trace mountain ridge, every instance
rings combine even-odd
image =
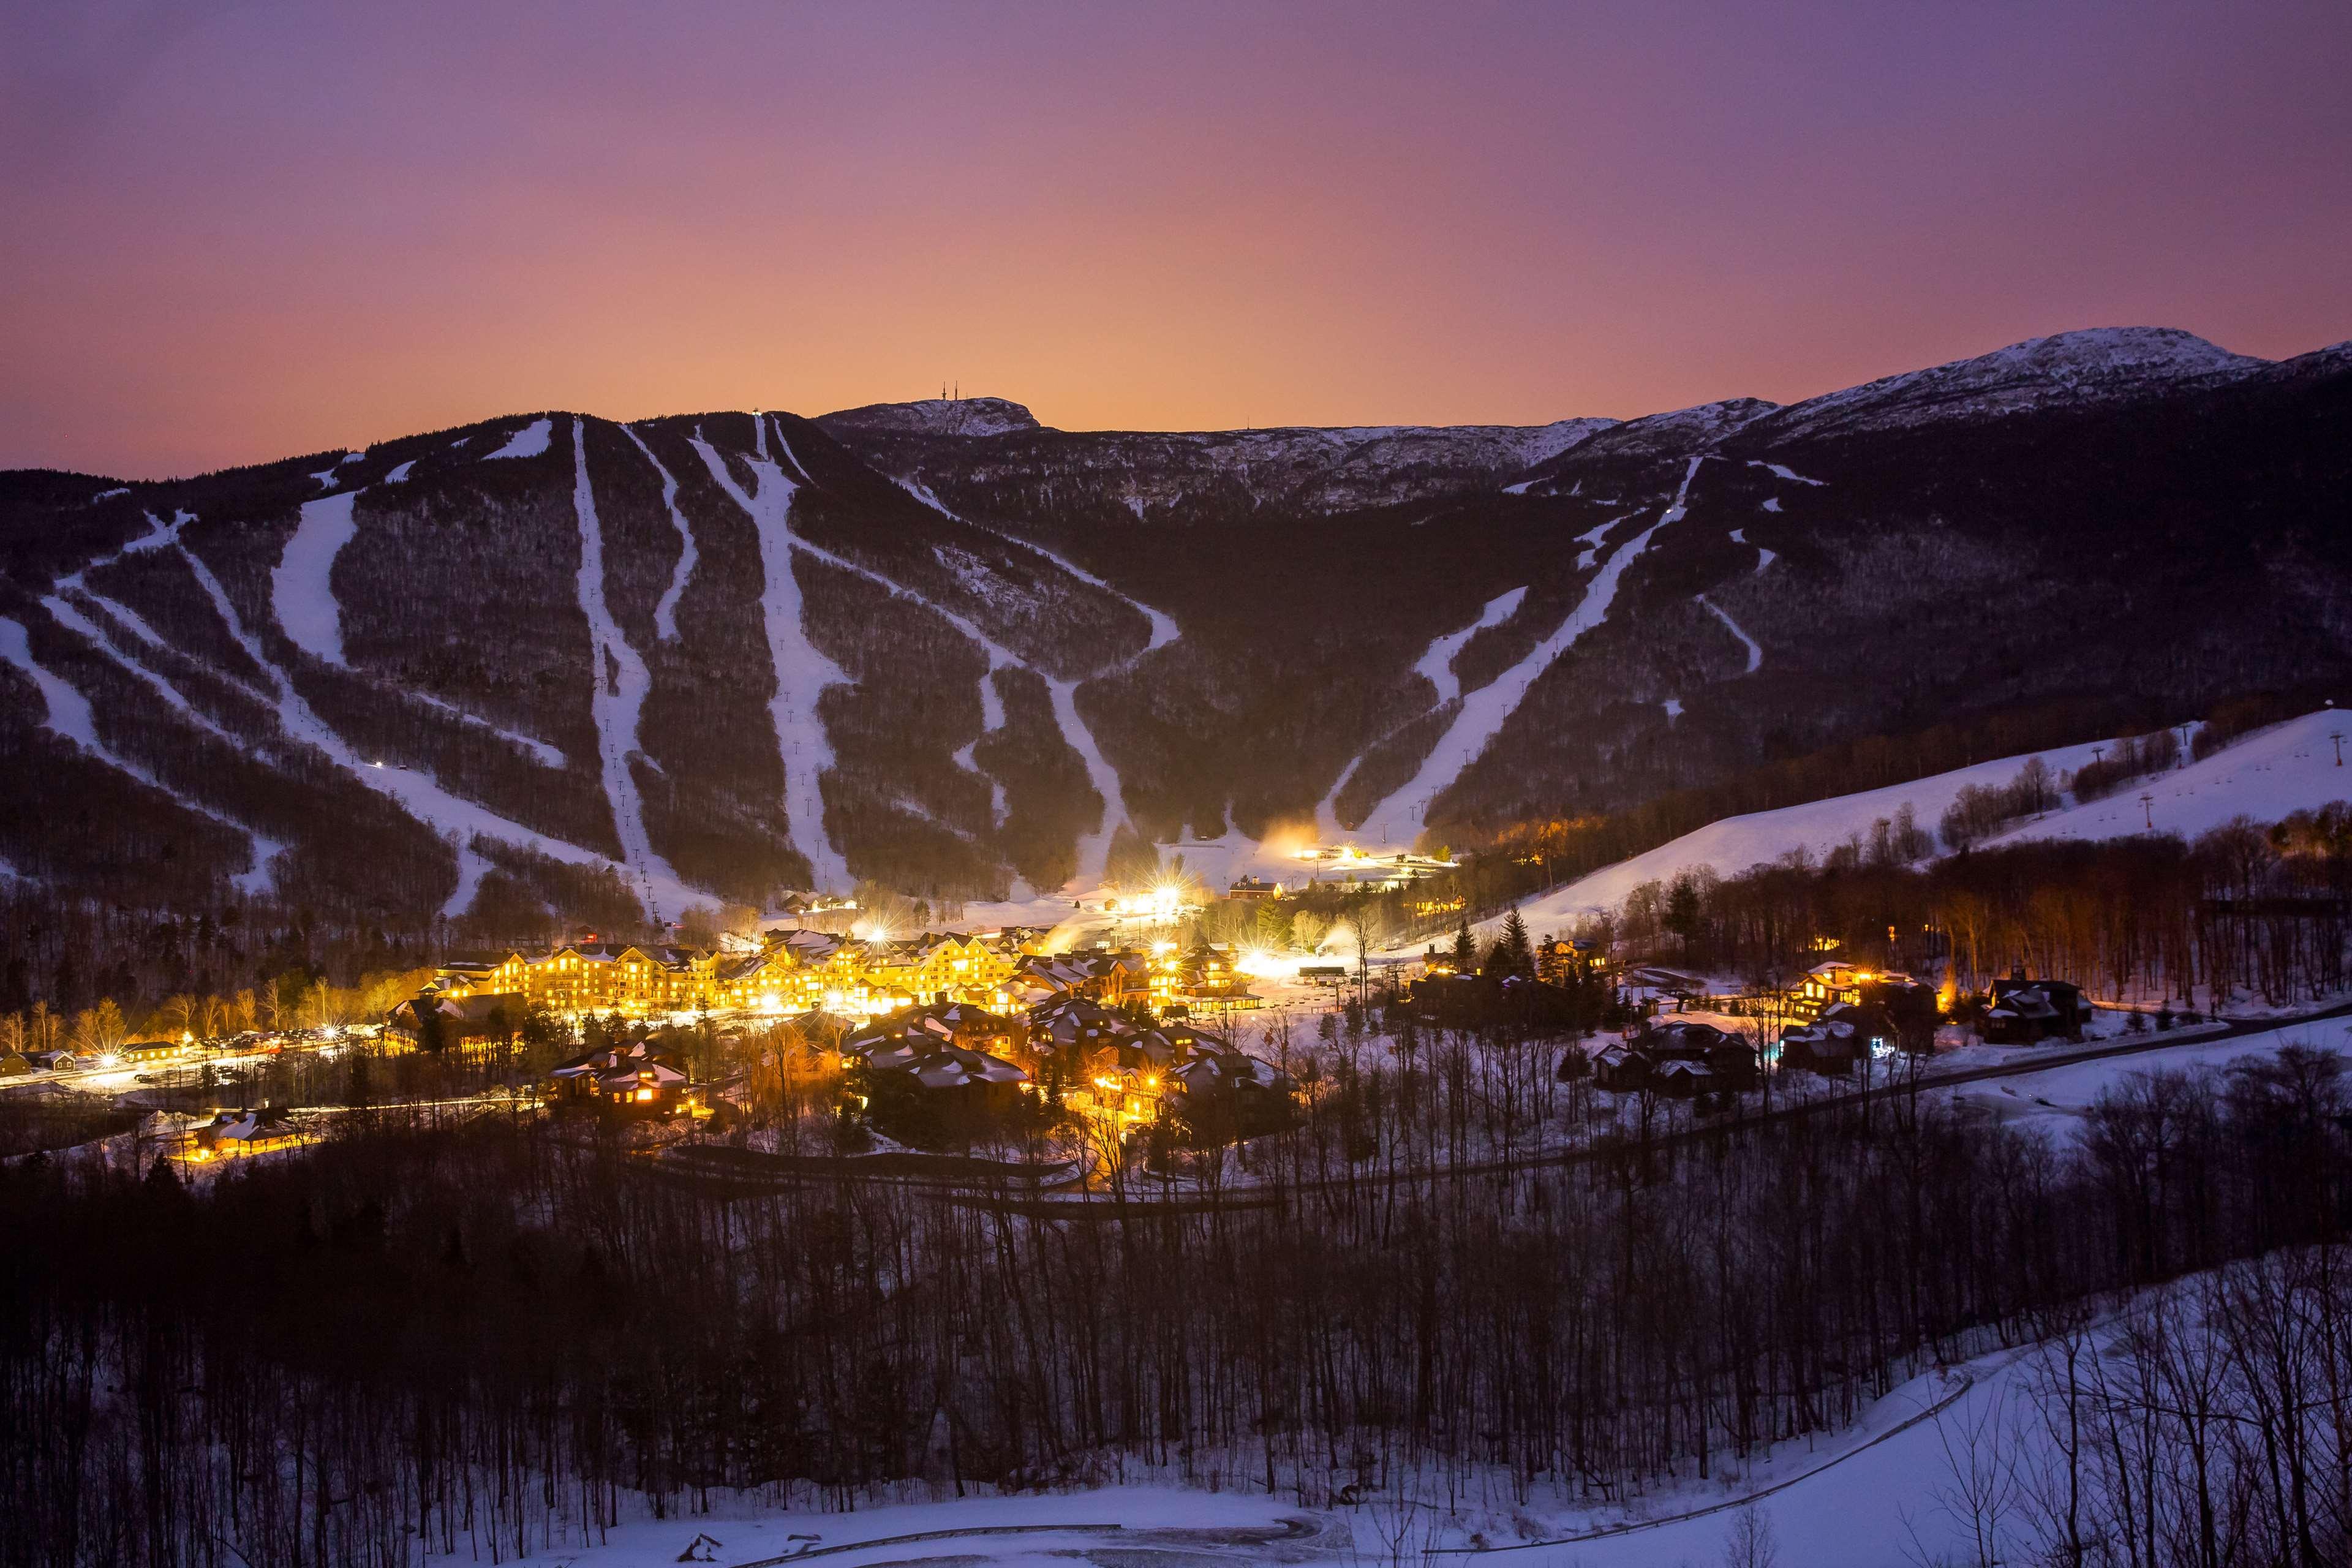
[[[2324,529],[2352,481],[2352,356],[2344,345],[2260,362],[2163,329],[2115,329],[2042,339],[1789,405],[1737,398],[1621,422],[1175,433],[1057,431],[1003,398],[870,406],[815,417],[722,411],[630,422],[547,410],[168,482],[16,470],[0,479],[0,775],[31,808],[0,828],[0,861],[28,880],[119,898],[190,897],[257,884],[326,906],[516,920],[536,910],[776,899],[841,879],[965,898],[1087,881],[1143,845],[1399,821],[1391,795],[1417,780],[1408,826],[1460,843],[1529,816],[1619,809],[1814,748],[2026,704],[2077,701],[2092,725],[2152,721],[2239,691],[2352,674],[2352,531]],[[1431,752],[1490,688],[1516,695],[1459,760]]]

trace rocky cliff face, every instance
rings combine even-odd
[[[2034,702],[2184,710],[2242,689],[2336,680],[2352,672],[2352,360],[2340,348],[2272,365],[2163,330],[2070,333],[1783,407],[1741,399],[1621,423],[1170,434],[1056,432],[1000,398],[880,405],[821,417],[717,413],[625,425],[550,412],[162,485],[29,471],[0,478],[0,856],[15,877],[117,899],[194,899],[235,886],[343,910],[651,908],[874,879],[913,891],[979,897],[1092,876],[1122,826],[1163,842],[1315,824],[1326,832],[1461,839],[1522,815],[1615,808],[1822,745]]]

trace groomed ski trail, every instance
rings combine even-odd
[[[1409,847],[1418,836],[1429,805],[1456,782],[1510,719],[1537,679],[1580,638],[1605,620],[1625,569],[1644,552],[1654,533],[1685,515],[1687,491],[1698,468],[1710,454],[1691,458],[1674,499],[1657,521],[1615,551],[1602,566],[1575,610],[1526,658],[1465,700],[1455,718],[1408,784],[1381,801],[1356,831],[1361,840]]]
[[[638,882],[650,920],[661,924],[665,911],[654,889],[656,881],[676,883],[677,874],[653,848],[645,822],[643,799],[629,761],[638,749],[642,710],[651,685],[646,663],[621,631],[606,603],[602,527],[585,460],[584,419],[574,416],[572,433],[575,458],[574,504],[582,550],[577,578],[578,601],[590,626],[592,673],[592,713],[597,735],[604,785],[625,860]]]
[[[760,454],[750,459],[758,489],[747,496],[715,449],[698,432],[690,440],[715,482],[753,521],[763,574],[761,605],[776,689],[770,707],[784,775],[789,839],[809,863],[815,891],[847,892],[853,886],[845,859],[826,826],[820,779],[835,760],[816,707],[825,686],[847,682],[847,675],[814,647],[806,635],[801,593],[793,574],[789,510],[798,488],[766,454],[765,419],[755,418]]]
[[[486,870],[471,842],[478,836],[533,851],[566,864],[612,870],[627,879],[631,868],[604,855],[519,824],[479,804],[454,795],[427,774],[362,759],[310,706],[236,609],[222,584],[200,558],[182,545],[182,552],[225,626],[270,682],[279,725],[289,742],[310,745],[360,783],[391,799],[415,818],[451,841],[459,864],[459,885],[441,911],[451,918],[463,913]],[[674,881],[655,890],[680,909],[698,900],[694,890]]]
[[[107,746],[98,736],[93,707],[77,689],[37,661],[31,652],[28,633],[21,622],[0,616],[0,659],[13,666],[33,682],[45,705],[44,727],[74,743],[91,757],[164,795],[189,811],[246,836],[252,865],[232,879],[232,885],[250,897],[269,892],[273,878],[272,864],[287,847],[174,789],[143,767]]]
[[[1439,695],[1437,703],[1391,728],[1350,759],[1316,809],[1318,835],[1327,841],[1345,835],[1336,816],[1336,800],[1368,756],[1435,708],[1460,698],[1460,681],[1451,669],[1453,658],[1476,632],[1500,624],[1517,611],[1528,591],[1524,585],[1490,600],[1471,625],[1434,638],[1412,668],[1414,672],[1430,680]]]
[[[681,552],[669,584],[656,607],[654,618],[656,635],[661,641],[675,641],[678,636],[675,611],[698,562],[698,550],[691,527],[677,504],[677,481],[633,427],[624,423],[617,427],[634,443],[661,479],[663,504],[680,539]]]
[[[1036,671],[1045,682],[1058,729],[1086,766],[1090,784],[1105,805],[1096,831],[1080,837],[1076,858],[1078,876],[1104,874],[1109,844],[1119,826],[1132,824],[1119,775],[1105,757],[1097,740],[1076,706],[1076,690],[1086,681],[1123,673],[1144,657],[1176,640],[1181,631],[1171,616],[1133,598],[1060,553],[1011,532],[960,516],[946,507],[927,486],[903,479],[898,482],[908,494],[951,521],[989,534],[1045,559],[1078,580],[1113,596],[1145,616],[1150,629],[1146,647],[1132,656],[1071,680]]]
[[[1747,656],[1746,674],[1754,674],[1760,667],[1763,656],[1760,645],[1739,626],[1727,613],[1703,594],[1696,596],[1698,602],[1714,614],[1725,626],[1744,647]]]

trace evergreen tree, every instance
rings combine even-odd
[[[1531,941],[1517,910],[1515,906],[1507,917],[1503,930],[1490,950],[1482,973],[1489,978],[1498,979],[1509,976],[1533,978],[1535,968]]]
[[[1465,918],[1458,925],[1452,949],[1452,963],[1455,973],[1467,975],[1477,968],[1476,945]]]

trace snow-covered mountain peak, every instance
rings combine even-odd
[[[1740,396],[1648,416],[1619,424],[1580,444],[1580,455],[1636,456],[1681,455],[1708,447],[1777,410],[1779,405],[1765,400]]]
[[[2025,341],[1975,357],[1884,378],[1792,405],[1758,427],[1777,438],[1902,428],[1967,418],[1994,417],[2037,409],[2126,402],[2191,384],[2227,382],[2263,369],[2269,362],[2235,354],[2189,332],[2171,328],[2126,327],[2075,331]]]
[[[1026,406],[1007,399],[987,396],[969,398],[934,398],[903,403],[870,405],[822,416],[815,423],[830,430],[885,431],[942,436],[987,437],[1040,429],[1040,425]]]

